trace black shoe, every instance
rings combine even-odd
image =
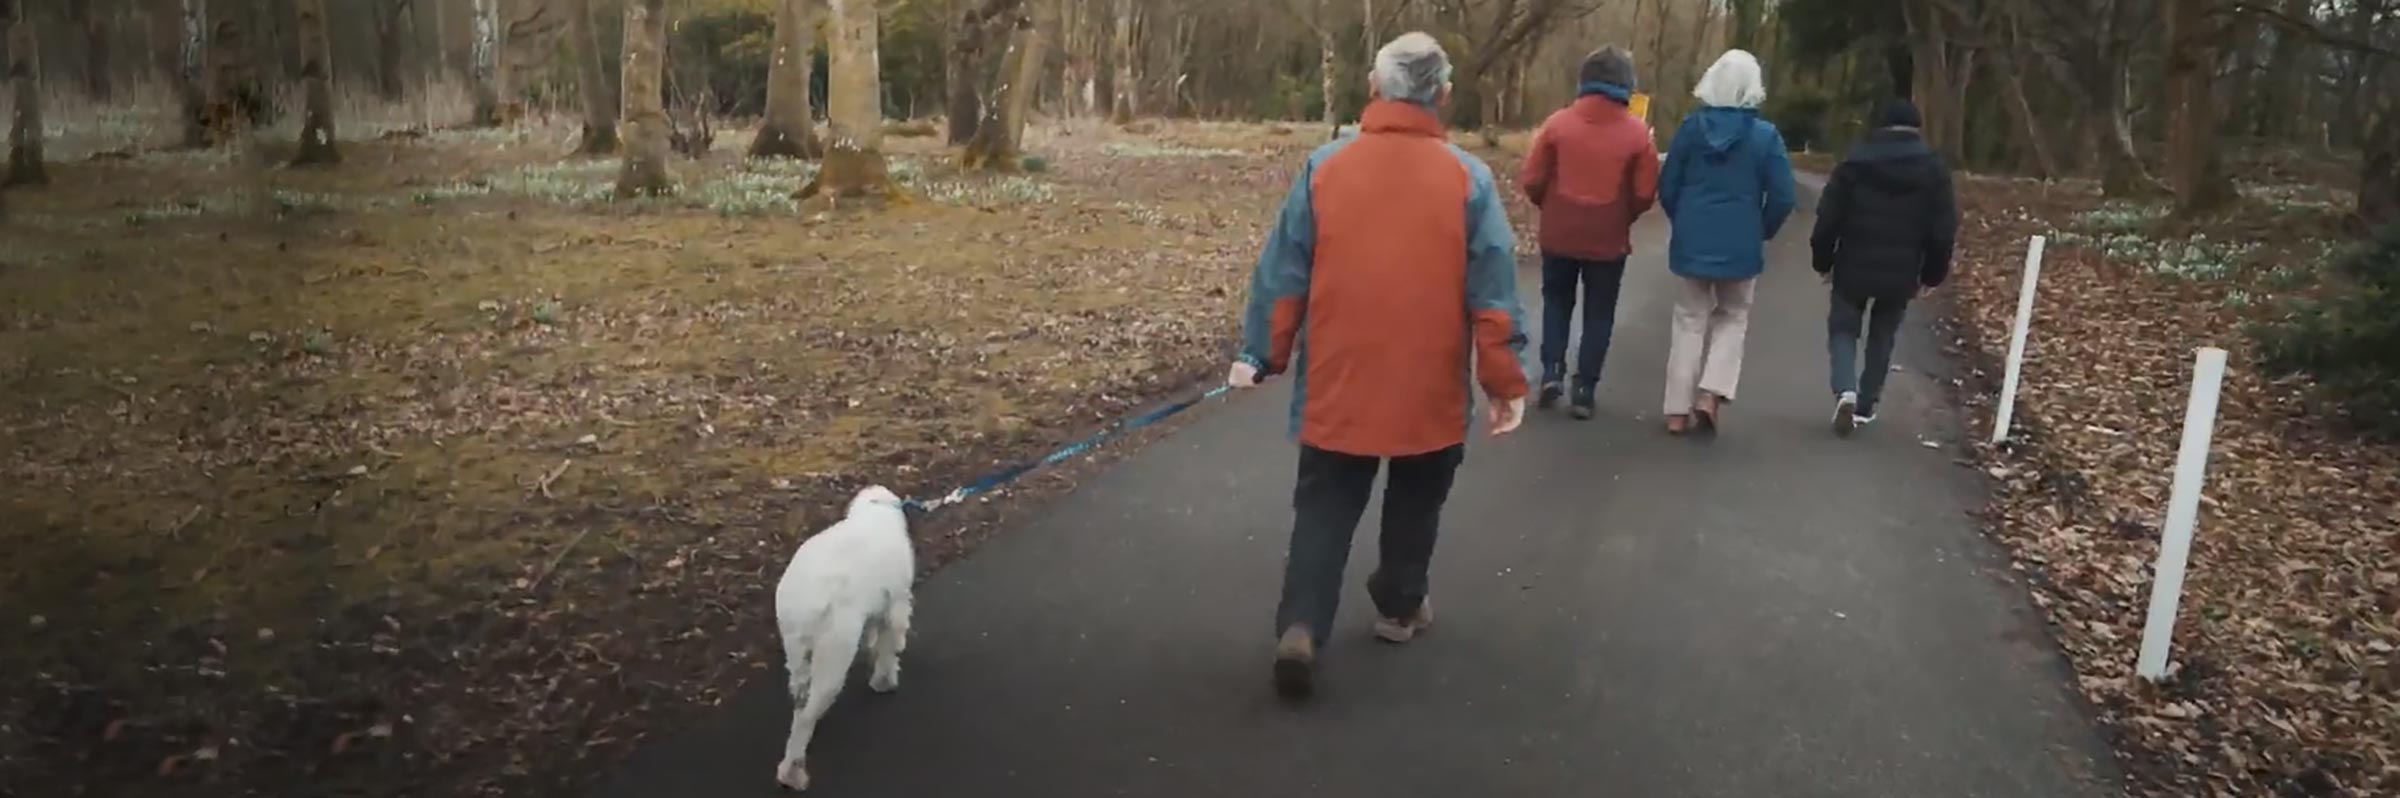
[[[1537,408],[1548,409],[1555,406],[1565,392],[1563,368],[1555,366],[1545,366],[1544,375],[1537,396]]]
[[[1858,428],[1859,422],[1858,404],[1856,394],[1851,392],[1844,392],[1837,397],[1837,403],[1832,422],[1833,431],[1839,436],[1848,437]]]
[[[1594,417],[1596,410],[1596,386],[1588,385],[1580,385],[1575,388],[1571,402],[1572,407],[1571,413],[1574,418],[1580,420],[1588,420]]]

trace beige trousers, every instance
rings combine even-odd
[[[1707,391],[1727,401],[1734,399],[1741,369],[1746,334],[1757,280],[1719,281],[1678,278],[1677,295],[1672,315],[1671,332],[1664,397],[1664,412],[1668,415],[1688,415],[1694,407],[1697,391]]]

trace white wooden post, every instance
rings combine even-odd
[[[2026,346],[2046,240],[2044,236],[2037,235],[2030,238],[2010,346],[2005,363],[2005,375],[1992,434],[1991,442],[1996,444],[2006,440],[2010,432]]]
[[[2210,347],[2198,350],[2194,378],[2166,518],[2137,665],[2137,674],[2153,682],[2166,677],[2173,630],[2197,519],[2227,356],[2226,350]]]

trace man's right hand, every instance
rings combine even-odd
[[[1257,368],[1248,362],[1237,360],[1230,367],[1226,383],[1233,388],[1246,390],[1257,387],[1259,383],[1259,373]]]
[[[1518,429],[1524,418],[1526,400],[1523,396],[1509,400],[1492,399],[1487,402],[1489,410],[1490,435],[1496,438],[1506,436]]]

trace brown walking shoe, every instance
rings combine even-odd
[[[1278,641],[1273,672],[1274,682],[1278,692],[1288,698],[1305,698],[1313,692],[1313,675],[1316,653],[1316,648],[1310,628],[1305,624],[1294,624],[1285,631]]]
[[[1398,644],[1410,642],[1416,635],[1428,630],[1432,622],[1432,614],[1429,597],[1421,601],[1420,606],[1410,619],[1379,618],[1375,625],[1375,633],[1378,638],[1386,642]]]

